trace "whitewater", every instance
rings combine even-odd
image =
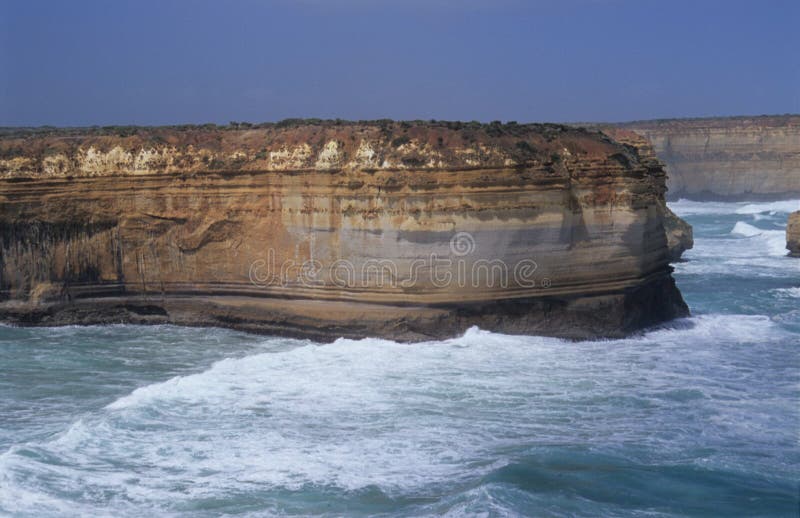
[[[611,516],[797,516],[800,445],[800,260],[786,257],[784,230],[789,211],[800,209],[800,200],[768,203],[701,203],[681,200],[669,206],[694,226],[695,246],[675,268],[676,279],[693,315],[626,339],[573,342],[553,338],[502,335],[474,328],[454,339],[411,344],[372,339],[326,342],[256,336],[222,329],[120,326],[0,329],[0,514],[15,516],[183,516],[358,515]]]

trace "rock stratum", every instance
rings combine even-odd
[[[662,207],[665,217],[664,223],[667,239],[670,261],[675,262],[679,261],[686,250],[693,248],[693,230],[690,224],[679,217],[667,206],[666,201],[662,201]],[[603,126],[598,129],[618,142],[631,147],[643,159],[650,161],[660,161],[652,145],[647,138],[633,131],[613,126]],[[661,166],[666,167],[662,161]]]
[[[647,138],[652,144],[657,155],[667,166],[668,199],[723,200],[776,200],[800,198],[800,115],[661,120],[633,122],[620,125]]]
[[[316,338],[379,336],[408,341],[457,335],[473,324],[494,331],[580,338],[621,335],[689,313],[671,275],[665,227],[665,173],[660,163],[595,131],[549,125],[377,122],[371,123],[290,123],[221,129],[208,127],[47,130],[6,130],[0,139],[0,320],[17,324],[44,325],[126,322],[224,326],[257,332]]]
[[[786,247],[789,251],[789,256],[794,257],[800,257],[800,211],[797,211],[790,214],[788,218],[786,233],[786,239],[787,243]]]

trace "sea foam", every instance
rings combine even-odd
[[[584,515],[630,515],[629,503],[614,500],[636,488],[646,508],[680,515],[689,481],[705,481],[706,494],[744,495],[734,502],[705,496],[695,501],[704,514],[758,514],[769,497],[782,509],[795,508],[797,452],[797,316],[786,309],[799,294],[790,259],[773,255],[777,231],[771,215],[756,225],[731,211],[713,222],[713,232],[701,228],[688,262],[676,265],[679,286],[690,268],[712,268],[729,288],[768,274],[758,294],[774,303],[781,313],[746,315],[754,306],[750,291],[739,293],[738,314],[701,313],[625,339],[572,342],[548,337],[503,335],[475,328],[454,339],[407,344],[375,339],[341,339],[328,343],[235,335],[256,344],[244,354],[176,371],[81,412],[60,432],[18,442],[0,456],[0,514],[41,515],[107,515],[111,508],[116,516],[211,514],[226,512],[277,514],[544,514],[541,509]],[[99,365],[129,365],[113,357],[115,337],[146,334],[134,327],[74,330],[58,335],[39,330],[45,341],[79,349],[92,333],[100,333],[110,349]],[[159,333],[187,333],[191,343],[199,332],[164,327]],[[152,349],[167,362],[176,361],[160,346]],[[116,351],[128,361],[133,343]],[[86,376],[82,371],[70,386],[79,386]],[[646,499],[662,490],[663,500]],[[213,340],[202,347],[224,347]],[[226,332],[218,340],[232,340]]]
[[[725,215],[729,214],[752,215],[773,215],[784,216],[789,213],[800,210],[800,200],[786,200],[766,202],[713,202],[681,199],[677,201],[668,202],[668,206],[680,217],[702,215]]]

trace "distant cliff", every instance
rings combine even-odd
[[[574,337],[617,336],[688,313],[672,278],[664,226],[664,171],[660,164],[596,132],[554,125],[370,122],[292,122],[254,127],[121,128],[61,130],[8,130],[0,138],[0,320],[33,325],[110,322],[171,323],[228,326],[252,331],[323,338],[342,336],[384,336],[404,340],[451,336],[473,325],[497,331]]]
[[[795,115],[662,120],[633,122],[620,125],[644,136],[650,140],[658,157],[666,163],[668,175],[668,199],[729,200],[760,199],[770,200],[800,198],[800,115]]]

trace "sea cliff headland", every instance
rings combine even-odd
[[[580,338],[623,335],[689,313],[672,278],[665,229],[665,174],[661,163],[596,131],[549,124],[406,122],[285,121],[277,124],[191,127],[4,130],[0,146],[0,321],[36,325],[122,322],[228,326],[251,331],[317,338],[379,336],[408,340],[453,336],[474,325],[494,331]]]

